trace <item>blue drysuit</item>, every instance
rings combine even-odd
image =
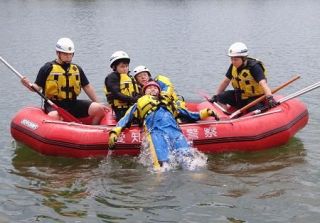
[[[158,160],[161,162],[168,161],[170,151],[179,150],[183,153],[188,151],[189,146],[187,141],[180,128],[172,112],[165,105],[159,104],[155,110],[151,110],[146,114],[144,118],[138,116],[142,113],[139,112],[137,104],[139,101],[137,103],[130,107],[124,117],[120,119],[116,127],[121,127],[122,129],[129,126],[134,117],[139,119],[143,119],[143,124],[146,131],[150,133],[153,145],[154,145]],[[195,121],[200,120],[200,114],[197,112],[191,112],[187,110],[182,108],[178,108],[176,115],[183,118],[188,120]]]

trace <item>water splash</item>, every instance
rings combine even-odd
[[[201,169],[206,167],[208,158],[205,154],[197,150],[196,148],[190,146],[186,148],[180,148],[177,150],[170,149],[169,157],[169,161],[162,164],[161,168],[156,172],[164,172],[176,169],[181,169],[194,171],[195,170]],[[153,166],[153,162],[152,157],[150,151],[150,145],[147,139],[143,139],[141,146],[140,154],[138,157],[137,162],[148,168],[152,171],[154,171]]]
[[[153,170],[153,161],[150,150],[150,144],[148,140],[144,137],[143,138],[141,144],[140,154],[139,154],[137,162],[143,165],[143,166],[148,167],[152,170]]]
[[[170,158],[169,159],[170,165],[174,165],[176,168],[181,167],[182,169],[189,170],[197,170],[206,167],[208,157],[203,153],[198,151],[196,148],[192,147],[187,147],[189,148],[184,148],[180,150],[176,150],[171,152],[170,154]]]

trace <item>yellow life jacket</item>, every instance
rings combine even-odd
[[[138,99],[137,104],[137,108],[138,118],[143,119],[150,113],[158,109],[160,107],[158,106],[163,106],[167,108],[174,116],[175,118],[178,114],[177,110],[177,106],[172,102],[170,102],[164,99],[159,99],[158,97],[150,95],[145,95]]]
[[[233,88],[242,90],[241,91],[241,99],[247,99],[251,97],[259,96],[264,94],[264,90],[258,82],[256,82],[251,73],[250,70],[253,66],[257,64],[261,65],[262,68],[264,72],[264,75],[266,75],[266,71],[264,66],[262,62],[258,60],[252,58],[248,58],[247,61],[247,65],[238,73],[236,66],[232,66],[232,73],[231,71],[232,76],[231,83],[233,87]]]
[[[123,73],[121,74],[120,75],[120,84],[119,82],[120,89],[120,93],[124,95],[133,97],[134,96],[138,94],[139,90],[137,85],[135,81],[129,74]],[[118,99],[113,99],[113,98],[110,91],[105,87],[105,93],[107,97],[108,101],[108,103],[114,107],[119,108],[126,108],[130,107],[131,104],[129,104],[126,102],[122,101]]]
[[[53,63],[52,65],[52,69],[46,80],[46,82],[44,92],[46,96],[50,99],[57,100],[72,99],[76,99],[79,94],[80,94],[81,90],[81,86],[80,75],[78,67],[74,64],[70,64],[69,70],[67,72],[58,64]]]
[[[160,81],[160,88],[161,86],[161,82],[167,86],[167,90],[161,92],[167,95],[172,98],[172,100],[179,106],[177,107],[186,108],[184,100],[181,100],[178,96],[174,88],[174,86],[170,80],[170,79],[165,76],[161,75],[158,75],[155,79],[155,80],[158,84]]]
[[[167,88],[164,92],[169,96],[173,97],[176,100],[178,98],[173,85],[169,78],[166,78],[168,77],[162,75],[158,75],[155,79],[155,81],[159,83],[160,82],[161,82],[167,86]],[[161,83],[160,84],[161,86]]]

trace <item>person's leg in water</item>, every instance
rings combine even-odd
[[[160,165],[161,166],[162,166],[164,162],[168,162],[169,160],[169,146],[168,141],[164,135],[163,132],[155,129],[151,131],[151,137],[154,147],[155,151],[157,155],[158,161]]]

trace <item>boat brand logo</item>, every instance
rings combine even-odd
[[[21,124],[33,130],[36,130],[38,127],[38,125],[34,123],[29,120],[25,119],[23,119],[22,121],[21,119]]]

